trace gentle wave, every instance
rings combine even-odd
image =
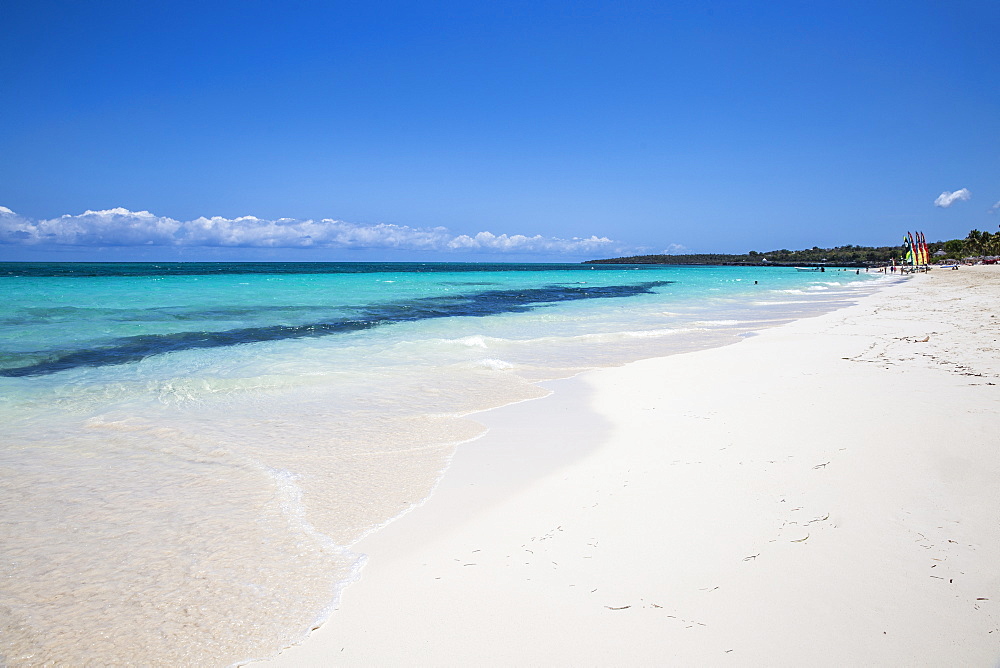
[[[381,268],[381,272],[295,273],[292,266],[267,267],[264,273],[208,266],[157,269],[152,277],[131,266],[114,276],[107,267],[75,268],[49,266],[45,275],[6,278],[10,298],[0,305],[0,362],[8,371],[62,361],[63,366],[0,375],[0,416],[6,432],[0,462],[6,476],[0,494],[0,628],[8,663],[187,665],[221,665],[269,655],[299,640],[331,611],[342,589],[356,578],[364,558],[349,549],[358,539],[422,503],[435,487],[458,445],[483,434],[484,427],[468,417],[481,410],[547,395],[535,381],[569,376],[585,369],[734,342],[759,328],[835,306],[842,290],[856,297],[880,283],[847,276],[838,290],[809,291],[810,281],[790,271],[735,268],[618,268],[589,271],[584,284],[578,271],[520,266],[514,271]],[[349,320],[381,323],[348,331],[308,329]],[[106,365],[71,357],[95,350],[111,352]],[[788,300],[782,291],[799,291],[801,300]]]

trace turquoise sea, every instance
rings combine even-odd
[[[458,445],[482,434],[474,412],[545,395],[536,382],[639,359],[731,343],[764,327],[844,306],[891,279],[850,269],[804,272],[789,268],[499,264],[3,264],[0,272],[0,665],[110,664],[220,666],[268,656],[297,641],[328,615],[364,562],[349,546],[428,497]]]

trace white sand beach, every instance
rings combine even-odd
[[[301,645],[285,651],[268,666],[385,665],[573,665],[996,665],[1000,651],[1000,268],[966,266],[957,271],[935,270],[865,298],[855,306],[771,329],[730,346],[601,369],[550,384],[551,396],[478,415],[491,432],[460,449],[437,490],[425,504],[354,546],[369,556],[361,581],[347,588],[339,609]]]

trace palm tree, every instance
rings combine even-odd
[[[984,237],[989,240],[984,245],[984,249],[985,253],[995,256],[1000,254],[1000,232],[994,233],[992,235],[988,232],[984,232]]]
[[[977,229],[971,230],[966,239],[966,249],[969,254],[983,256],[985,249],[985,245],[991,235],[982,232]]]

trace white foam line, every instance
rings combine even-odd
[[[282,499],[280,504],[283,514],[292,519],[301,530],[325,549],[352,562],[346,577],[339,579],[333,584],[330,601],[313,621],[309,630],[299,638],[291,641],[287,646],[299,645],[307,639],[312,631],[322,626],[339,607],[343,591],[350,585],[360,580],[361,573],[369,558],[366,554],[354,552],[347,547],[339,545],[328,536],[316,529],[314,525],[306,519],[306,508],[302,501],[303,494],[301,489],[294,481],[300,478],[300,474],[266,466],[253,460],[246,460],[255,468],[267,474],[275,483],[278,493]],[[274,657],[273,653],[266,656],[247,658],[232,663],[229,667],[240,666],[255,661],[261,661]]]

